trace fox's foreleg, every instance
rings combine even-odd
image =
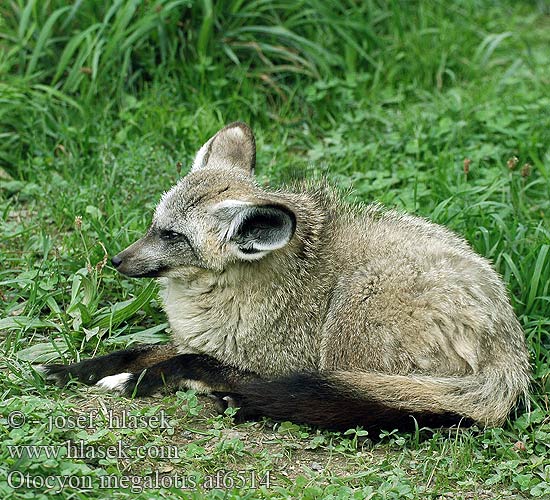
[[[201,354],[178,354],[174,346],[168,345],[138,347],[114,352],[107,355],[89,359],[69,365],[54,364],[37,366],[36,369],[44,375],[47,380],[63,386],[73,379],[88,385],[96,385],[104,389],[130,396],[146,396],[154,393],[163,388],[191,388],[203,393],[209,393],[215,391],[231,391],[235,384],[244,380],[252,380],[256,378],[253,374],[224,364],[207,355]]]
[[[219,391],[232,391],[235,384],[240,381],[257,379],[255,375],[224,364],[210,356],[201,354],[180,354],[148,367],[140,372],[124,372],[106,377],[98,381],[97,385],[105,389],[120,393],[129,397],[135,396],[139,397],[150,395],[164,388],[172,389],[179,388],[196,389],[198,393],[208,394]]]

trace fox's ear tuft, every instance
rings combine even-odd
[[[255,166],[256,156],[255,138],[249,126],[242,122],[235,122],[228,125],[219,131],[201,147],[194,160],[191,171],[196,171],[205,167],[222,169],[233,168],[237,168],[247,173],[253,174]]]
[[[270,252],[283,247],[291,240],[296,228],[296,218],[294,213],[288,208],[278,204],[256,204],[235,200],[227,200],[218,204],[214,208],[214,212],[220,223],[220,239],[229,245],[237,256],[243,260],[256,260],[266,255]]]

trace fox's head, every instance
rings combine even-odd
[[[296,227],[295,210],[283,196],[263,190],[254,180],[254,172],[256,152],[254,136],[247,124],[235,122],[222,129],[203,145],[196,155],[190,172],[171,189],[163,195],[154,213],[152,224],[144,236],[112,259],[113,265],[123,274],[133,277],[180,277],[186,275],[190,267],[221,271],[234,262],[253,261],[264,258],[289,244],[293,238]]]

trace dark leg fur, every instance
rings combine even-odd
[[[92,385],[107,376],[125,372],[137,372],[176,355],[175,347],[168,345],[151,345],[116,351],[104,356],[88,359],[69,365],[54,364],[41,366],[40,370],[45,374],[47,380],[53,381],[59,385],[64,386],[70,379],[75,379],[87,385]]]
[[[41,366],[41,370],[48,380],[54,381],[59,385],[65,385],[69,380],[74,379],[91,386],[106,377],[127,373],[131,375],[126,379],[121,381],[121,385],[109,388],[128,396],[144,396],[152,394],[165,387],[172,388],[185,385],[185,381],[199,382],[205,390],[230,391],[236,382],[255,378],[252,374],[224,365],[208,355],[186,354],[177,355],[175,348],[169,345],[147,346],[113,352],[107,355],[89,359],[70,365],[60,365],[56,364]]]
[[[205,392],[216,391],[231,391],[236,382],[254,378],[251,373],[241,371],[223,364],[210,356],[195,354],[182,354],[151,366],[141,373],[133,373],[119,390],[127,396],[145,396],[156,392],[164,387],[172,388],[184,385],[186,381],[197,382],[204,386]]]
[[[231,393],[214,393],[218,398],[218,406],[237,405],[240,409],[237,414],[237,421],[253,419],[263,416],[279,421],[288,420],[336,430],[345,430],[359,426],[371,431],[388,430],[414,430],[416,421],[420,427],[447,427],[458,424],[465,426],[473,425],[472,421],[452,413],[415,413],[390,406],[373,398],[356,394],[349,387],[345,387],[326,378],[319,374],[302,373],[279,379],[268,381],[258,379],[238,384]]]

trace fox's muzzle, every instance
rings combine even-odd
[[[156,256],[155,247],[146,235],[112,258],[111,263],[120,273],[130,277],[159,277],[166,268]]]

